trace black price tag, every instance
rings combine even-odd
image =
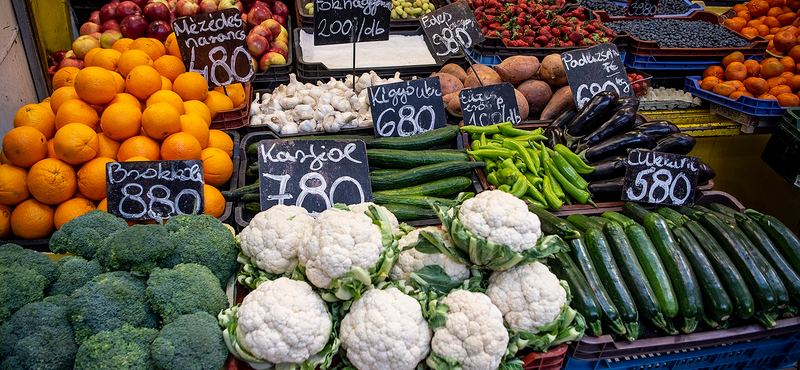
[[[374,129],[376,137],[405,137],[423,133],[446,126],[445,119],[445,111],[443,103],[440,81],[438,77],[426,78],[369,87],[369,97]]]
[[[202,214],[204,210],[204,194],[203,165],[201,160],[165,160],[163,161],[111,162],[106,164],[107,186],[107,208],[110,213],[127,220],[138,220],[165,219],[182,214]]]
[[[657,11],[659,0],[630,0],[625,14],[629,17],[652,17],[657,15]]]
[[[247,35],[245,31],[241,15],[237,9],[228,9],[220,11],[200,14],[195,16],[178,18],[172,24],[182,58],[188,72],[196,72],[201,74],[207,81],[210,87],[220,86],[240,82],[248,82],[252,80],[255,74],[248,49],[245,40]]]
[[[596,46],[562,53],[561,57],[575,102],[579,109],[589,102],[595,95],[603,91],[616,91],[620,97],[635,97],[628,76],[616,45],[607,43]]]
[[[372,200],[372,194],[365,142],[358,140],[262,140],[259,145],[260,200],[261,209],[265,210],[279,204],[301,206],[314,216],[331,207],[336,203],[355,204]]]
[[[314,45],[324,45],[372,41],[384,41],[389,39],[389,31],[392,5],[390,0],[369,0],[356,2],[343,0],[314,0]],[[355,31],[355,41],[353,38]]]
[[[463,113],[464,125],[483,126],[488,126],[504,122],[511,122],[517,125],[521,120],[513,86],[509,83],[498,84],[468,89],[463,89],[459,94],[459,99]]]
[[[466,1],[458,1],[419,17],[422,27],[433,50],[434,57],[440,61],[445,61],[451,56],[457,54],[473,45],[484,41],[485,37],[477,23],[472,11]]]
[[[629,152],[621,199],[627,201],[679,206],[692,204],[694,200],[694,195],[700,163],[700,158],[673,154],[634,149]]]

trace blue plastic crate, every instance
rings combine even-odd
[[[490,55],[484,55],[476,51],[471,49],[467,49],[465,54],[471,59],[473,63],[478,63],[483,64],[489,66],[493,66],[501,63],[504,58],[498,55],[488,54]],[[620,57],[624,62],[627,53],[624,51],[620,51]]]
[[[567,356],[565,360],[564,370],[599,370],[603,369],[626,370],[639,370],[654,369],[677,370],[772,370],[792,367],[800,358],[800,333],[794,333],[779,337],[725,346],[694,350],[690,349],[669,354],[637,356],[631,358],[609,359],[594,361],[580,361]]]
[[[699,71],[704,70],[708,67],[714,65],[719,65],[722,61],[717,59],[713,60],[669,60],[659,59],[650,55],[639,55],[627,52],[623,60],[626,67],[648,70],[695,70]],[[759,61],[763,59],[764,55],[757,55],[746,58]]]
[[[731,99],[700,88],[698,83],[702,78],[699,76],[688,76],[685,81],[684,91],[688,92],[697,97],[743,113],[751,116],[760,117],[782,117],[787,109],[780,106],[777,101],[752,98],[747,96],[741,96],[736,100]]]
[[[690,7],[690,10],[685,13],[681,14],[663,15],[656,15],[655,18],[666,18],[685,17],[689,17],[695,12],[699,11],[703,11],[706,7],[701,3],[693,3],[689,0],[683,0],[683,3]],[[625,1],[612,1],[617,5],[622,6],[627,8],[629,2]]]

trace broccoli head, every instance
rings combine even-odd
[[[148,305],[145,296],[145,282],[125,271],[115,271],[99,275],[73,293],[69,311],[69,316],[74,329],[76,343],[80,344],[96,333],[118,329],[126,324],[136,327],[146,326],[156,327],[157,323],[153,318],[153,314]]]
[[[164,226],[157,224],[139,224],[112,233],[104,239],[95,256],[101,264],[111,270],[129,270],[133,275],[144,276],[148,275],[151,269],[158,266],[159,261],[169,256],[175,251],[176,245]]]
[[[44,298],[44,292],[48,282],[46,278],[31,269],[15,265],[0,268],[0,323],[5,322],[18,310],[29,303],[39,301]]]
[[[238,266],[237,258],[238,250],[233,234],[217,219],[208,215],[180,215],[170,219],[165,227],[178,242],[174,253],[160,263],[161,267],[170,268],[182,263],[195,263],[208,267],[220,281],[220,285],[224,286]]]
[[[157,337],[151,345],[151,356],[156,368],[163,370],[181,370],[185,369],[202,370],[219,370],[224,364],[228,354],[228,350],[224,342],[221,329],[215,317],[205,312],[199,312],[191,314],[179,316],[172,322],[164,326]]]
[[[66,308],[50,302],[35,302],[26,305],[16,312],[0,329],[0,355],[6,359],[0,368],[4,368],[20,370],[71,370],[78,347],[75,342],[72,327],[69,321]]]
[[[227,296],[221,288],[217,279],[207,267],[196,264],[180,264],[171,269],[153,269],[147,282],[145,294],[154,312],[160,315],[164,324],[171,322],[180,315],[189,314],[197,312],[205,312],[215,315],[228,306]]]
[[[71,296],[63,294],[59,294],[57,295],[53,295],[45,297],[42,301],[52,303],[59,306],[63,307],[68,310],[72,301]]]
[[[59,272],[58,265],[47,256],[41,253],[29,249],[25,249],[18,245],[9,243],[0,246],[0,267],[6,267],[15,265],[32,270],[46,278],[49,284],[53,283],[58,277]]]
[[[102,242],[108,235],[116,231],[128,228],[127,223],[122,219],[111,214],[100,210],[93,210],[71,220],[65,224],[51,236],[49,246],[51,251],[55,253],[65,253],[69,252],[87,259],[91,259],[94,255]]]
[[[150,358],[149,347],[158,334],[158,330],[146,328],[137,328],[126,325],[118,329],[111,331],[103,331],[92,336],[79,347],[74,365],[74,370],[153,370],[153,364]]]
[[[48,288],[47,295],[56,295],[61,294],[70,295],[78,288],[84,285],[94,277],[105,272],[107,270],[96,261],[90,261],[78,256],[68,256],[60,259],[58,263],[60,274],[59,278]]]

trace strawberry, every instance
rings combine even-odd
[[[524,36],[535,36],[535,32],[531,29],[526,29],[523,33]]]
[[[557,38],[561,36],[561,29],[557,28],[555,28],[551,30],[551,32],[552,36],[557,37]]]
[[[516,18],[516,23],[521,26],[526,25],[526,19],[523,17],[521,16]]]
[[[605,33],[606,36],[610,37],[614,35],[613,31],[609,28],[606,28]]]
[[[496,8],[489,8],[485,10],[485,14],[490,15],[497,15],[498,13]]]
[[[595,32],[596,30],[595,26],[591,25],[586,26],[585,29],[587,31],[591,33]]]
[[[548,43],[549,41],[549,40],[546,36],[542,35],[539,36],[535,38],[535,42],[541,45],[544,45]]]
[[[527,44],[526,46],[530,46],[530,45],[535,43],[535,38],[531,36],[524,36],[521,40]]]
[[[527,24],[531,26],[538,26],[540,25],[538,21],[533,17],[531,17],[527,19]]]
[[[583,38],[583,34],[579,31],[576,30],[569,34],[569,39],[574,42],[578,42],[582,40]]]
[[[510,38],[511,36],[510,32],[507,30],[505,30],[501,32],[501,37],[506,38]]]

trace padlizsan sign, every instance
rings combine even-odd
[[[576,104],[579,110],[597,94],[603,91],[614,91],[621,97],[630,97],[634,96],[626,70],[617,48],[614,44],[607,43],[596,46],[562,53],[561,57],[572,93]]]

